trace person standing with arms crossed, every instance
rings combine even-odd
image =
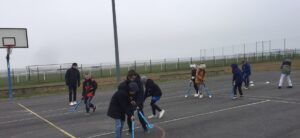
[[[77,104],[76,100],[77,94],[77,87],[80,87],[80,73],[78,69],[77,63],[73,63],[71,68],[67,70],[67,71],[65,75],[65,82],[68,87],[69,91],[69,105],[75,105]]]

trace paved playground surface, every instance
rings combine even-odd
[[[294,88],[288,89],[284,87],[281,90],[277,89],[280,72],[261,72],[253,74],[250,79],[254,81],[255,86],[247,90],[243,90],[245,97],[232,100],[230,96],[232,75],[226,75],[210,78],[207,82],[207,86],[213,94],[212,100],[207,97],[201,99],[192,97],[184,98],[184,95],[188,89],[188,80],[180,80],[165,82],[159,84],[163,92],[163,96],[157,104],[167,111],[162,119],[152,119],[149,121],[155,125],[150,134],[146,134],[138,127],[135,132],[136,138],[198,138],[202,137],[209,138],[300,138],[300,82],[300,71],[295,71],[292,75],[292,79],[294,84]],[[39,96],[23,99],[15,99],[12,101],[4,101],[0,102],[0,138],[61,138],[66,137],[89,138],[114,138],[114,121],[106,115],[107,110],[110,99],[115,89],[105,90],[100,89],[93,100],[97,107],[96,112],[89,115],[85,115],[84,105],[80,106],[78,111],[74,112],[69,111],[70,107],[68,104],[68,93],[57,95],[43,96]],[[149,99],[146,100],[144,110],[146,115],[150,115],[151,112]],[[82,93],[78,93],[78,99],[80,99]],[[129,127],[125,124],[124,132]],[[124,138],[131,138],[127,136],[123,133]],[[267,81],[271,82],[268,84],[264,83]]]

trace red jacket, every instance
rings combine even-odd
[[[97,88],[97,82],[95,80],[89,79],[85,79],[83,82],[82,88],[83,86],[82,96],[85,97],[93,97],[95,94],[95,92]]]

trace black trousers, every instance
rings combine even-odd
[[[144,120],[140,114],[138,112],[138,117],[141,124],[145,132],[146,129],[147,130],[146,122]],[[127,116],[127,122],[129,130],[130,133],[132,129],[132,123],[131,116]],[[140,109],[136,111],[140,112],[138,111],[142,112],[143,116],[144,114],[143,110]],[[133,110],[132,112],[134,112]]]
[[[93,98],[94,97],[85,97],[84,100],[84,102],[86,106],[86,112],[89,113],[90,109],[90,108],[94,108],[94,106],[91,102]]]
[[[249,75],[245,75],[244,78],[245,87],[247,87],[248,89],[250,80],[249,78],[250,76]]]
[[[193,85],[196,92],[197,94],[199,89],[198,87],[196,83],[195,84],[195,79],[192,79]]]
[[[242,90],[242,83],[238,84],[235,84],[234,87],[234,96],[238,95],[237,94],[237,90],[238,90],[240,95],[243,95]]]
[[[75,85],[76,86],[70,85],[69,86],[69,102],[76,101],[77,93],[77,86]]]

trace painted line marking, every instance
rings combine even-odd
[[[54,124],[41,116],[31,110],[23,105],[19,103],[17,104],[26,110],[42,120],[52,126],[60,131],[64,134],[71,138],[76,138],[76,137],[66,131],[59,127]]]
[[[247,104],[243,105],[237,106],[232,107],[218,110],[205,113],[202,113],[189,116],[178,118],[176,118],[174,119],[161,122],[154,123],[155,126],[157,126],[157,124],[163,124],[167,123],[174,122],[187,119],[193,118],[206,115],[217,113],[225,111],[233,110],[235,109],[251,106],[261,104],[272,101],[270,100],[263,100],[265,101],[261,101]],[[108,133],[104,133],[100,134],[87,137],[85,138],[92,138],[104,136],[113,134],[116,132],[106,132]],[[123,132],[125,131],[127,130],[123,130]],[[163,137],[163,134],[162,135]]]

